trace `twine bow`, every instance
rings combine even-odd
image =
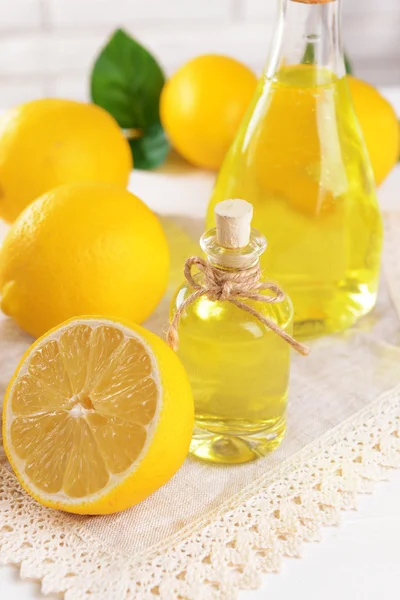
[[[304,356],[308,355],[309,349],[304,345],[297,341],[276,324],[273,320],[266,317],[252,307],[237,298],[244,298],[265,303],[272,303],[281,302],[285,296],[279,286],[271,282],[260,282],[261,272],[259,264],[247,269],[239,271],[233,271],[223,270],[213,266],[202,258],[196,256],[187,259],[184,268],[184,274],[187,281],[194,290],[192,294],[183,302],[175,313],[167,333],[167,342],[172,349],[177,350],[179,341],[178,334],[179,321],[186,308],[202,296],[206,296],[210,301],[228,301],[250,314],[270,329],[288,343],[298,352]],[[204,274],[204,283],[199,283],[191,273],[194,265]],[[259,293],[264,290],[271,290],[275,295],[266,295]]]

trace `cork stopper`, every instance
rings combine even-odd
[[[230,199],[218,203],[215,208],[217,242],[224,248],[231,249],[236,249],[245,247],[249,244],[251,229],[251,222],[253,214],[253,209],[252,205],[245,201],[240,199]]]
[[[337,0],[293,0],[291,1],[298,2],[308,4],[323,4],[336,1]]]

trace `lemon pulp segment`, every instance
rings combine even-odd
[[[158,370],[151,352],[140,337],[130,330],[111,322],[81,321],[57,330],[33,348],[23,364],[10,390],[7,406],[7,447],[12,450],[14,464],[25,483],[40,497],[72,503],[107,492],[134,469],[151,438],[157,423],[161,400]]]

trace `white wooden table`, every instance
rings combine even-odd
[[[276,600],[288,600],[292,598],[303,600],[385,600],[399,597],[400,581],[400,470],[392,473],[391,482],[378,484],[373,495],[360,497],[358,511],[345,512],[340,528],[325,528],[322,543],[305,544],[302,560],[288,558],[284,560],[282,571],[279,575],[264,575],[262,589],[240,593],[240,600],[263,600],[269,598]],[[130,188],[154,209],[161,213],[181,213],[198,217],[203,216],[213,181],[212,175],[189,167],[175,157],[165,167],[154,173],[133,172]],[[38,583],[31,581],[22,581],[16,568],[11,566],[0,566],[0,600],[37,600],[45,598],[53,600],[59,596],[43,596]],[[380,207],[387,210],[400,210],[400,163],[379,190]],[[383,90],[385,94],[396,107],[400,116],[400,88]]]

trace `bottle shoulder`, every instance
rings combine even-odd
[[[289,215],[323,223],[346,215],[346,225],[359,214],[363,215],[367,211],[379,212],[374,179],[368,154],[351,98],[346,78],[335,78],[322,84],[310,85],[306,76],[307,69],[295,70],[289,76],[285,68],[277,80],[265,79],[263,88],[252,113],[248,113],[224,162],[217,180],[207,216],[207,227],[213,224],[213,207],[223,197],[244,197],[254,205],[255,224],[268,238],[270,234],[267,220],[282,218],[277,213],[282,209]],[[310,80],[324,81],[320,69],[317,74],[309,74]],[[268,216],[264,216],[263,210],[268,208]]]
[[[231,324],[245,325],[249,322],[257,322],[261,328],[266,327],[251,314],[244,310],[238,307],[232,302],[228,300],[210,300],[206,293],[186,306],[184,313],[181,317],[181,320],[191,319],[201,321],[208,323],[225,321]],[[293,318],[293,307],[290,297],[285,294],[284,298],[278,302],[266,302],[249,299],[244,296],[236,297],[239,301],[247,305],[258,312],[264,317],[271,319],[281,327],[286,330],[291,329]],[[191,287],[186,281],[176,291],[172,299],[171,306],[171,313],[173,314],[182,307],[183,303],[187,301],[196,290]],[[276,295],[270,290],[266,289],[258,292],[267,299]],[[200,283],[201,281],[200,274],[195,276]]]

